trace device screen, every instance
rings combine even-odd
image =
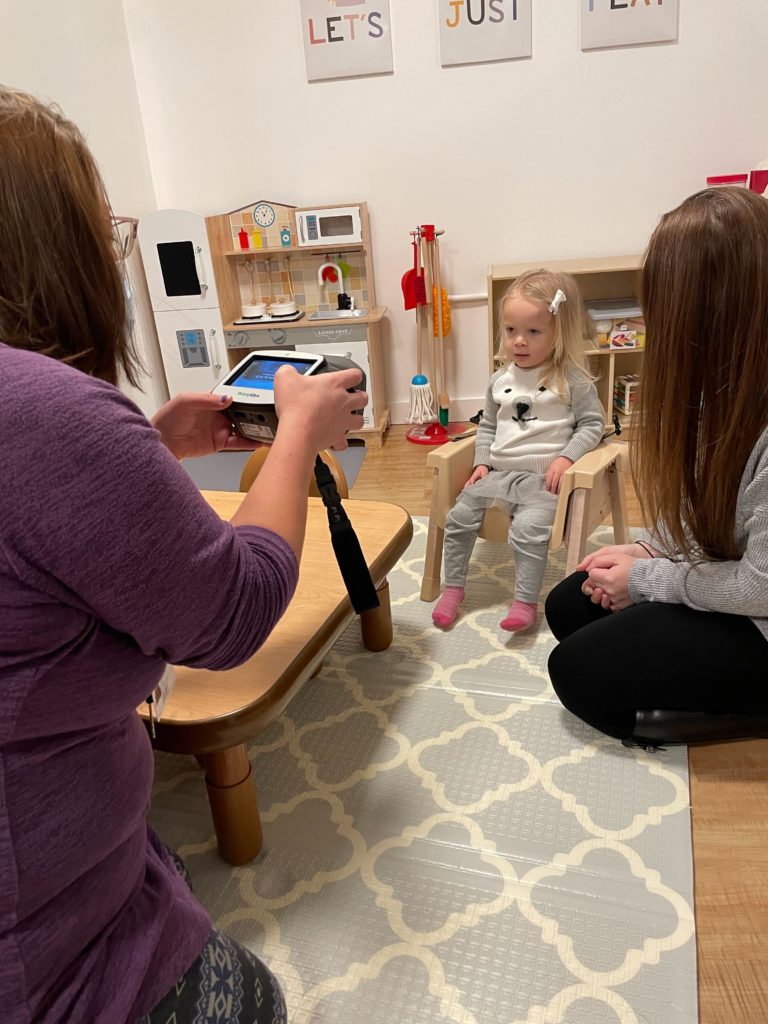
[[[298,373],[306,374],[315,361],[300,360],[283,357],[255,357],[236,376],[225,381],[226,386],[250,388],[261,390],[274,390],[274,376],[280,367],[286,365],[293,366]]]
[[[194,257],[194,248],[191,240],[181,242],[157,243],[157,249],[166,295],[170,297],[201,295],[201,288]]]

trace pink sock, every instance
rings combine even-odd
[[[501,628],[510,632],[515,632],[530,627],[536,621],[537,611],[537,605],[535,602],[531,603],[515,600],[510,607],[506,616],[500,624]]]
[[[453,624],[457,616],[459,607],[465,596],[464,588],[460,587],[456,587],[446,586],[444,591],[433,610],[432,617],[433,623],[439,627],[446,628]]]

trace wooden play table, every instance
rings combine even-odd
[[[205,770],[209,801],[220,855],[233,866],[251,861],[262,847],[262,834],[257,798],[246,745],[281,714],[298,690],[316,673],[334,642],[355,616],[333,555],[325,510],[319,498],[310,498],[306,535],[297,590],[285,614],[259,652],[238,668],[219,672],[177,667],[175,684],[156,728],[155,747],[165,751],[194,755]],[[343,502],[356,532],[381,601],[381,607],[360,617],[363,643],[371,651],[385,650],[392,641],[392,625],[386,576],[409,545],[413,530],[409,513],[393,503],[349,499]],[[226,520],[233,515],[243,499],[242,493],[203,491],[203,497]],[[138,711],[146,721],[145,705]]]

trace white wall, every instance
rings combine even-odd
[[[579,3],[569,0],[534,0],[534,59],[446,69],[440,68],[435,3],[430,0],[392,0],[394,75],[310,84],[305,79],[298,0],[228,0],[217,7],[204,0],[123,0],[158,205],[190,208],[206,214],[228,210],[260,197],[301,205],[366,199],[371,210],[378,299],[390,307],[387,340],[388,391],[395,419],[403,420],[416,356],[412,314],[403,312],[400,278],[410,261],[408,230],[417,222],[434,222],[446,229],[443,246],[444,280],[451,292],[484,292],[487,263],[641,252],[660,213],[703,184],[706,174],[748,169],[768,156],[764,79],[768,4],[745,0],[681,0],[680,43],[582,53],[579,47]],[[486,312],[478,306],[455,311],[450,348],[450,393],[461,412],[476,410],[486,382]]]
[[[59,105],[65,114],[83,130],[100,166],[113,208],[119,215],[138,216],[156,208],[156,204],[121,0],[67,0],[63,4],[46,0],[2,0],[0,42],[0,80],[6,85],[23,89]],[[153,321],[144,314],[138,322],[137,345],[149,372],[142,380],[143,393],[126,386],[125,390],[149,413],[168,395],[163,375],[157,363]],[[131,270],[140,310],[145,307],[143,273],[140,266]]]
[[[136,216],[156,207],[121,0],[69,0],[65,3],[53,3],[48,0],[3,0],[0,40],[0,79],[4,84],[26,90],[55,103],[84,131],[103,173],[115,212]]]

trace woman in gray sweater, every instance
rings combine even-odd
[[[603,548],[587,557],[573,574],[551,592],[546,607],[548,622],[560,643],[550,656],[549,671],[556,694],[571,712],[611,736],[643,745],[768,734],[768,298],[768,200],[749,191],[727,188],[703,190],[663,217],[651,239],[643,268],[641,292],[647,335],[638,428],[632,445],[633,473],[645,523],[654,524],[638,543]]]

